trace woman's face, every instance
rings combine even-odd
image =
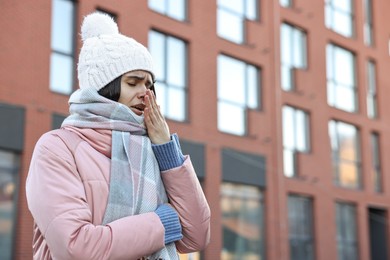
[[[121,79],[121,89],[120,96],[118,102],[123,104],[129,107],[135,114],[139,115],[143,115],[143,113],[145,106],[144,98],[146,93],[146,90],[151,88],[153,85],[152,77],[150,73],[139,70],[135,70],[137,71],[132,71],[124,74]]]

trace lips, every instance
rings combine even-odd
[[[146,106],[143,104],[141,103],[130,107],[133,111],[134,112],[138,115],[142,115],[144,110]]]

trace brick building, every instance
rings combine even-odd
[[[279,0],[192,1],[188,0],[109,1],[105,0],[42,0],[4,1],[0,2],[0,26],[2,34],[0,44],[0,259],[31,259],[32,219],[26,204],[24,188],[31,156],[36,141],[45,132],[58,127],[68,112],[67,98],[77,87],[76,64],[81,44],[79,29],[83,16],[95,10],[108,13],[115,18],[122,33],[135,38],[149,48],[156,62],[158,99],[172,131],[180,134],[184,151],[190,153],[212,211],[212,242],[204,252],[181,257],[187,259],[389,259],[390,162],[385,159],[390,151],[390,125],[389,78],[390,1],[384,0]]]

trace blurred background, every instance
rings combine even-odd
[[[80,26],[84,16],[97,10],[111,15],[117,22],[121,33],[133,37],[148,47],[155,61],[157,98],[172,131],[180,134],[183,152],[190,154],[212,211],[211,242],[204,252],[182,255],[181,259],[198,260],[234,260],[290,259],[294,260],[365,259],[382,260],[389,259],[390,160],[385,159],[390,152],[390,102],[386,100],[390,95],[390,0],[380,0],[178,0],[112,1],[106,0],[0,0],[0,180],[0,260],[32,259],[32,233],[33,221],[26,204],[25,185],[29,164],[35,143],[43,133],[59,127],[68,113],[69,95],[78,88],[76,69],[79,51],[81,47]]]

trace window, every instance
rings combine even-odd
[[[371,46],[374,44],[373,25],[373,10],[372,12],[373,5],[372,0],[364,0],[364,10],[365,14],[364,25],[364,41],[367,46]]]
[[[187,48],[185,42],[177,38],[155,31],[150,31],[149,36],[149,49],[155,63],[156,83],[156,93],[157,99],[161,107],[162,112],[167,118],[178,121],[185,121],[187,118]]]
[[[288,198],[288,208],[289,230],[290,252],[290,260],[314,260],[315,257],[314,252],[313,223],[312,208],[312,200],[308,198],[301,196],[290,195]]]
[[[374,62],[372,61],[368,61],[367,66],[367,114],[369,118],[377,118],[378,114],[377,107],[377,100],[376,79],[376,66]]]
[[[155,11],[180,21],[185,21],[187,18],[187,1],[185,0],[149,0],[148,2],[149,8]]]
[[[331,143],[334,178],[335,184],[344,187],[358,189],[361,185],[361,179],[360,174],[361,170],[360,147],[357,128],[355,126],[345,123],[337,121],[329,121],[329,127],[330,143]]]
[[[14,230],[16,219],[17,199],[18,189],[17,184],[18,186],[19,157],[14,153],[2,150],[0,150],[0,259],[9,260],[13,259],[12,256],[12,252],[14,237]]]
[[[353,19],[354,21],[352,6],[352,0],[325,0],[325,23],[328,28],[346,37],[353,37]]]
[[[327,45],[327,97],[329,105],[342,110],[349,112],[357,112],[357,89],[355,75],[355,57],[351,52],[344,49],[331,44]]]
[[[52,0],[51,43],[52,53],[51,51],[50,72],[50,89],[55,92],[63,94],[69,94],[73,91],[74,79],[74,53],[75,27],[74,23],[75,19],[75,4],[73,1],[65,0]]]
[[[295,84],[294,69],[302,69],[306,68],[306,35],[303,31],[292,26],[284,23],[281,26],[281,44],[280,42],[281,50],[281,81],[282,89],[288,91],[295,89]]]
[[[264,221],[263,196],[261,191],[258,187],[228,183],[223,183],[221,187],[221,200],[223,243],[223,248],[221,254],[221,260],[244,259],[259,260],[264,259]]]
[[[358,259],[357,227],[356,222],[356,209],[354,205],[346,203],[336,203],[336,215],[337,237],[338,259],[341,260]]]
[[[258,0],[218,0],[217,23],[217,33],[219,37],[220,37],[238,44],[241,44],[245,42],[245,20],[251,20],[253,21],[258,19]]]
[[[288,8],[292,7],[293,3],[293,0],[281,0],[279,1],[281,6]]]
[[[375,133],[371,133],[371,139],[372,159],[372,175],[374,182],[374,190],[377,192],[382,192],[382,183],[381,170],[380,149],[380,143],[379,134]]]
[[[233,58],[223,55],[218,55],[218,128],[220,131],[237,135],[243,135],[247,134],[246,109],[259,109],[259,70],[254,66]]]
[[[307,113],[301,110],[288,106],[284,106],[282,111],[283,115],[283,154],[284,172],[285,176],[290,177],[298,176],[297,175],[298,170],[296,157],[298,152],[308,152],[310,148],[309,125],[309,121]]]

